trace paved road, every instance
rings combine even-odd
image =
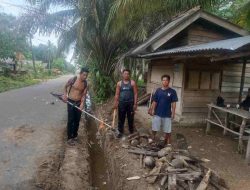
[[[57,79],[50,80],[46,82],[36,85],[20,89],[8,91],[9,92],[0,93],[0,190],[12,189],[23,190],[30,189],[29,186],[30,182],[34,179],[37,167],[37,161],[41,158],[58,150],[57,149],[57,142],[60,140],[65,127],[65,119],[66,113],[65,104],[55,100],[49,93],[52,91],[62,91],[63,84],[71,76],[64,76]],[[56,102],[53,106],[51,102]]]

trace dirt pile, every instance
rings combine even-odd
[[[90,176],[89,178],[90,169],[88,160],[89,158],[88,144],[88,139],[86,134],[86,130],[82,122],[79,131],[78,142],[73,146],[68,146],[66,139],[66,133],[62,134],[61,141],[57,143],[59,144],[57,153],[53,153],[45,158],[41,158],[38,162],[39,167],[38,168],[37,174],[35,178],[35,183],[36,189],[51,190],[69,190],[90,189]]]
[[[75,146],[72,146],[66,145],[64,160],[63,159],[62,165],[60,169],[61,182],[60,187],[61,190],[73,190],[86,189],[90,189],[90,180],[89,178],[90,168],[88,160],[89,159],[88,144],[88,139],[86,134],[86,130],[83,125],[85,124],[81,124],[79,131],[78,141]]]

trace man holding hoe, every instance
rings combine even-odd
[[[79,75],[69,79],[64,88],[64,92],[63,99],[65,102],[68,101],[74,105],[78,106],[82,111],[84,108],[87,91],[87,82],[86,80],[88,76],[88,69],[84,68],[82,68]],[[77,140],[78,131],[79,127],[79,124],[82,112],[73,106],[68,104],[67,106],[68,116],[67,128],[68,144],[70,145],[74,145],[74,144]]]
[[[157,89],[155,93],[153,98],[153,102],[149,110],[148,111],[149,114],[153,116],[152,125],[153,142],[154,140],[155,142],[155,137],[157,132],[160,131],[162,125],[165,136],[165,144],[170,145],[171,145],[171,139],[172,123],[172,119],[174,119],[175,115],[176,103],[178,100],[178,98],[175,90],[169,87],[170,80],[170,76],[168,75],[164,75],[161,77],[162,83],[162,87]]]
[[[131,135],[134,131],[134,113],[137,108],[137,102],[138,92],[136,82],[130,79],[130,70],[126,69],[124,69],[122,73],[122,80],[117,83],[116,90],[114,106],[114,110],[118,108],[118,133],[117,138],[121,138],[123,136],[124,130],[124,126],[126,115],[128,119],[128,121],[129,131]]]

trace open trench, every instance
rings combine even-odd
[[[91,117],[85,114],[85,123],[88,140],[89,159],[88,159],[90,166],[90,177],[89,175],[91,188],[95,190],[106,190],[117,189],[113,187],[112,186],[110,173],[109,166],[109,159],[107,159],[107,154],[105,154],[105,148],[104,146],[105,142],[105,138],[98,132],[99,124],[98,122]],[[95,108],[93,103],[92,103],[90,95],[88,94],[86,98],[86,111],[92,112]]]
[[[110,181],[108,178],[108,165],[104,152],[101,139],[98,138],[97,131],[97,124],[92,118],[88,117],[86,119],[86,125],[88,136],[89,153],[90,155],[89,159],[90,167],[90,179],[91,185],[93,189],[103,190],[107,190],[111,189],[110,185]]]
[[[60,149],[63,153],[57,155],[53,155],[40,162],[42,163],[39,167],[36,182],[36,184],[39,184],[39,188],[45,189],[78,190],[80,189],[85,190],[121,190],[122,188],[120,175],[120,169],[116,162],[116,160],[109,148],[110,142],[106,139],[107,135],[98,133],[99,123],[92,118],[84,114],[78,133],[78,142],[75,146],[71,146],[66,143],[66,133],[62,134],[61,146]],[[85,110],[89,111],[92,109],[88,108]],[[87,102],[91,105],[90,99]],[[44,163],[48,163],[45,168]]]

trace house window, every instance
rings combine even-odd
[[[220,71],[206,71],[192,70],[188,70],[186,80],[186,89],[195,90],[219,90],[220,84]]]

